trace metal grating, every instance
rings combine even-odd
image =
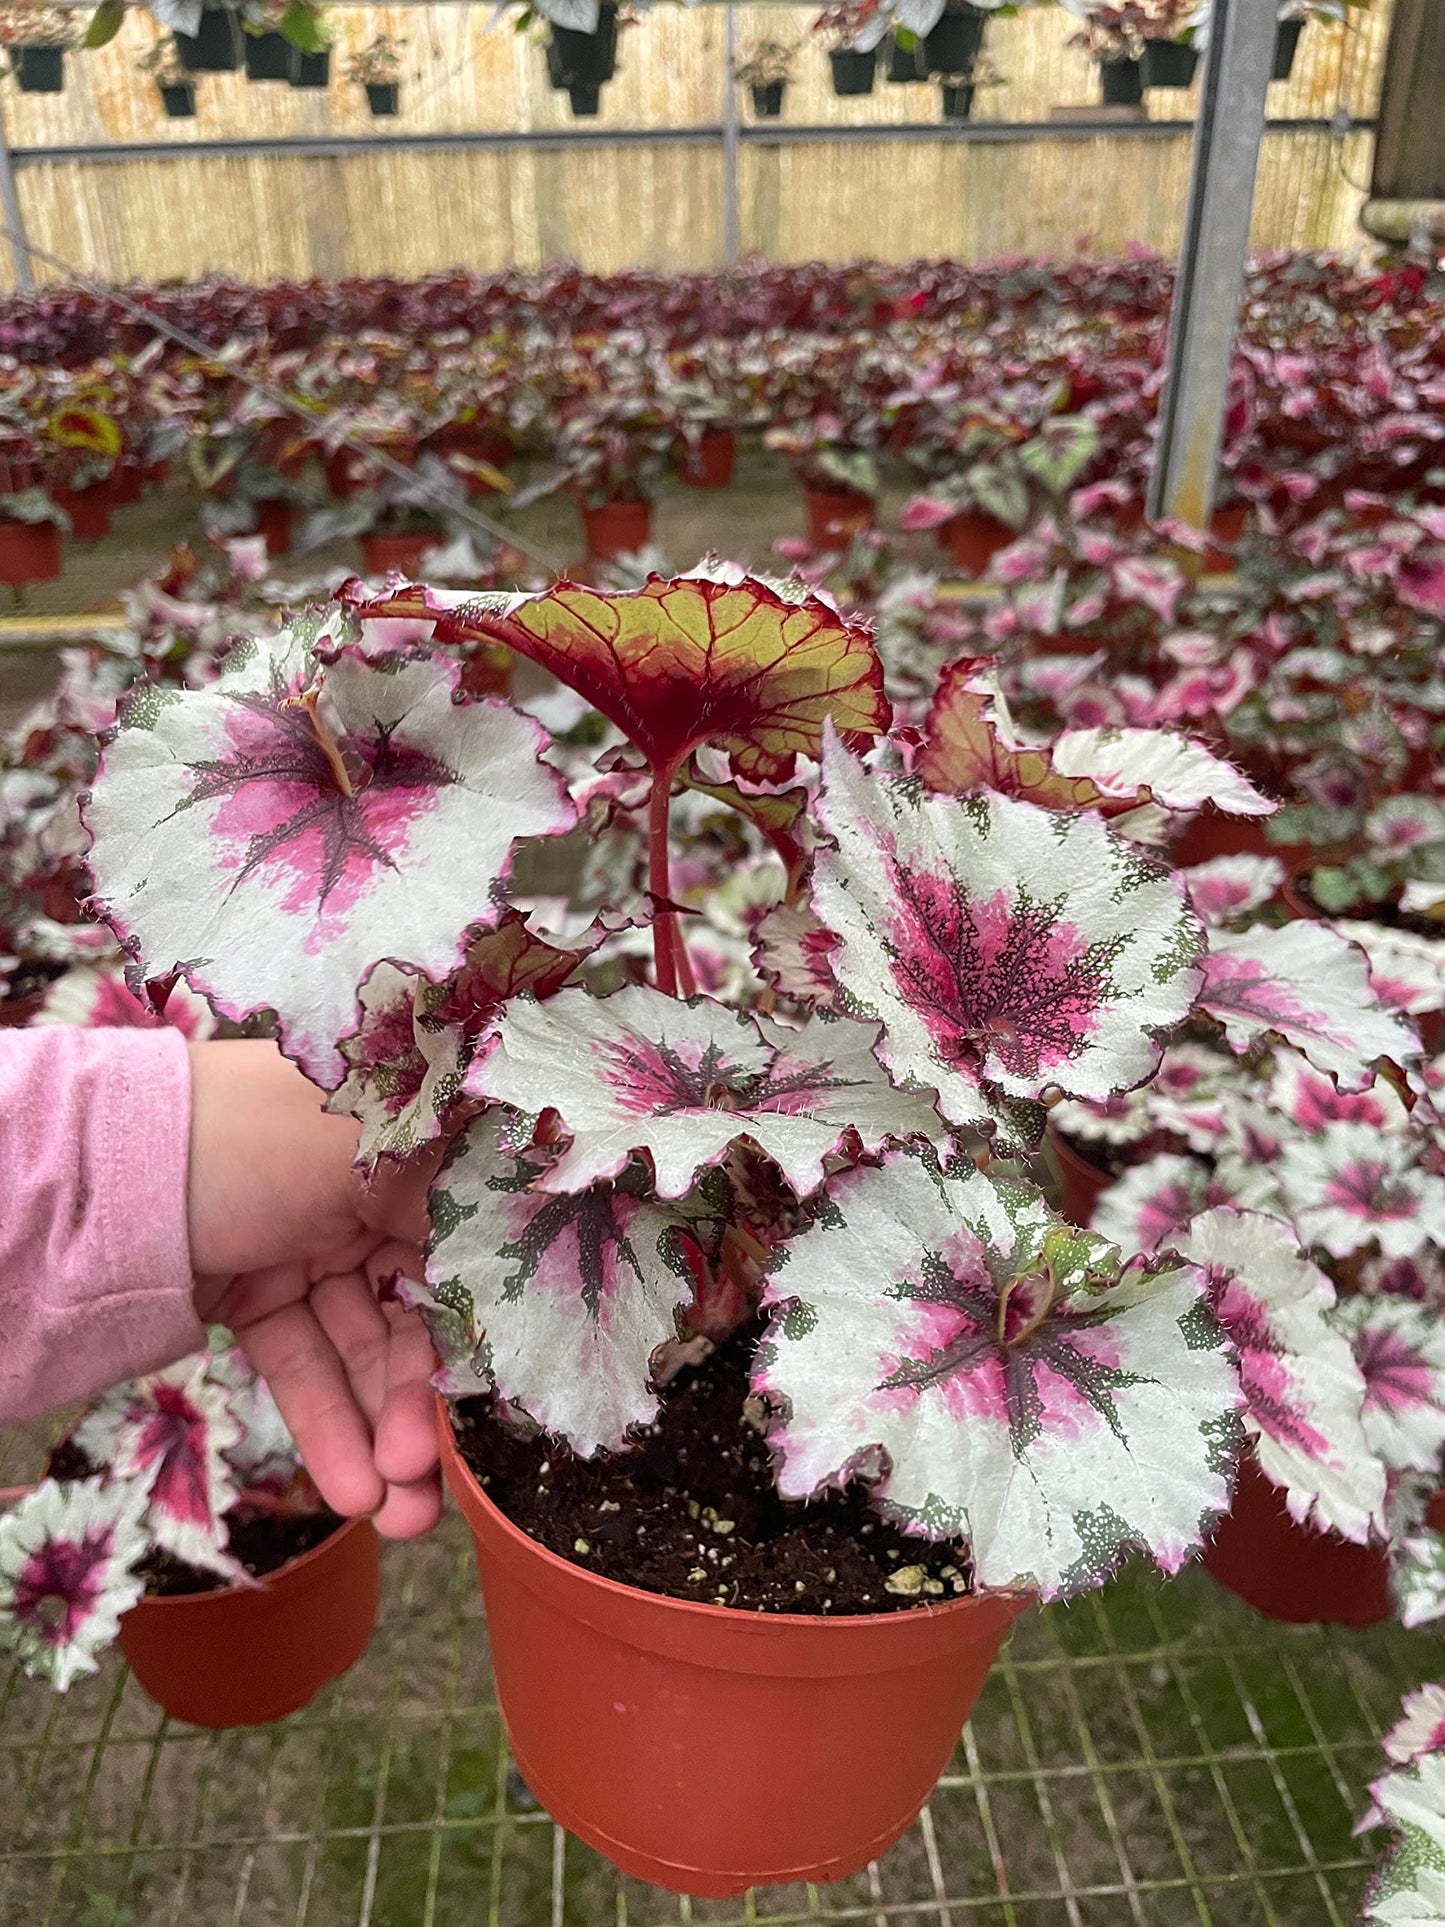
[[[759,1889],[739,1902],[688,1901],[624,1878],[539,1813],[511,1768],[495,1703],[470,1548],[454,1516],[425,1543],[388,1548],[382,1620],[364,1661],[304,1713],[268,1729],[210,1734],[168,1722],[115,1661],[62,1699],[14,1675],[0,1687],[0,1920],[40,1927],[648,1927],[787,1927],[808,1921],[930,1927],[1349,1927],[1379,1843],[1350,1834],[1402,1692],[1437,1669],[1434,1643],[1391,1626],[1367,1633],[1273,1626],[1191,1571],[1171,1585],[1132,1569],[1105,1593],[1023,1619],[929,1807],[903,1842],[867,1872],[833,1886]],[[0,1450],[0,1475],[16,1477],[15,1454]]]

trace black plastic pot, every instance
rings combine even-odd
[[[919,82],[925,78],[920,59],[920,46],[917,42],[910,48],[903,48],[895,38],[890,44],[890,51],[886,79],[893,84],[906,84]]]
[[[258,35],[246,35],[244,55],[247,79],[254,81],[290,81],[293,50],[292,43],[279,33],[272,32]]]
[[[781,116],[785,87],[785,82],[779,81],[765,84],[753,84],[750,89],[755,117],[761,118],[777,118]]]
[[[1282,20],[1278,23],[1272,72],[1272,80],[1281,81],[1290,79],[1303,25],[1303,20]]]
[[[165,114],[169,118],[194,118],[196,111],[196,91],[194,83],[186,82],[169,85],[161,85],[159,89]]]
[[[181,65],[193,73],[231,72],[240,68],[243,57],[243,34],[237,14],[229,8],[209,8],[202,13],[197,33],[193,36],[176,31],[174,39]]]
[[[1185,42],[1163,40],[1149,40],[1145,46],[1143,56],[1144,85],[1150,88],[1173,89],[1187,89],[1193,82],[1199,58],[1198,50]]]
[[[595,117],[600,111],[601,82],[574,82],[568,89],[573,117]]]
[[[942,114],[945,121],[964,121],[970,119],[975,89],[972,83],[956,85],[945,84],[941,88]]]
[[[64,89],[63,49],[58,47],[17,46],[12,49],[12,60],[19,90],[30,93],[61,93]]]
[[[393,117],[399,113],[399,83],[366,83],[365,87],[369,108],[373,117]]]
[[[957,74],[971,70],[981,48],[985,22],[985,15],[971,5],[945,11],[923,42],[923,65],[929,74]]]
[[[853,50],[837,50],[829,54],[835,96],[844,97],[868,95],[873,92],[877,65],[877,48],[864,52]]]
[[[570,90],[575,85],[590,86],[603,84],[614,77],[616,64],[617,8],[613,0],[603,0],[599,13],[597,31],[590,34],[555,26],[551,30],[549,53],[549,74],[553,76],[553,84]]]
[[[305,89],[327,89],[330,82],[331,60],[331,50],[327,48],[318,53],[306,53],[294,48],[289,79],[291,87]]]
[[[1143,71],[1140,61],[1124,57],[1100,62],[1103,104],[1118,106],[1136,106],[1142,104],[1143,86]]]

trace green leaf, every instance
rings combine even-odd
[[[307,4],[307,0],[291,0],[279,24],[279,32],[303,53],[320,54],[329,46],[329,38],[324,29],[321,12],[317,7]]]
[[[968,470],[965,480],[977,505],[1013,529],[1021,529],[1028,518],[1029,502],[1027,490],[1021,476],[1000,466],[978,463]]]
[[[81,44],[85,49],[92,50],[102,47],[112,40],[118,32],[123,22],[125,8],[122,0],[102,0],[92,16],[86,33]]]

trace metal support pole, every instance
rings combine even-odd
[[[6,228],[10,238],[16,289],[22,292],[28,292],[35,286],[25,228],[17,193],[9,143],[3,116],[3,107],[0,107],[0,203],[3,207]]]
[[[727,266],[737,263],[740,252],[739,189],[738,184],[739,128],[736,65],[735,7],[729,4],[725,11],[725,42],[723,123],[724,259]]]
[[[1215,0],[1195,137],[1188,205],[1171,316],[1166,380],[1161,403],[1158,442],[1148,498],[1149,513],[1206,528],[1214,496],[1223,422],[1247,256],[1256,177],[1276,33],[1276,0]]]

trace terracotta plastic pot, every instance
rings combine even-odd
[[[874,503],[871,497],[859,491],[845,489],[824,491],[806,487],[803,489],[808,541],[815,551],[833,551],[845,549],[852,537],[871,527],[874,514]]]
[[[1216,1581],[1265,1616],[1290,1623],[1328,1623],[1363,1628],[1392,1615],[1386,1555],[1381,1547],[1356,1545],[1335,1534],[1298,1526],[1289,1516],[1282,1493],[1263,1475],[1251,1453],[1241,1460],[1239,1479],[1231,1508],[1205,1547],[1202,1564]]]
[[[0,520],[0,582],[16,587],[57,579],[61,573],[61,548],[59,526],[53,522],[31,524]]]
[[[143,479],[139,464],[132,461],[125,461],[118,465],[111,477],[110,497],[113,506],[124,506],[136,503],[142,499]]]
[[[1060,1134],[1051,1129],[1048,1133],[1048,1155],[1053,1163],[1059,1183],[1062,1215],[1071,1223],[1083,1228],[1089,1227],[1099,1197],[1114,1181],[1113,1175],[1078,1151]]]
[[[394,570],[411,577],[424,566],[425,559],[443,542],[440,534],[433,532],[409,533],[387,533],[369,532],[360,537],[365,572],[369,575],[382,575]]]
[[[268,498],[255,503],[255,523],[253,533],[264,535],[268,556],[274,557],[290,553],[295,515],[295,504],[283,498]]]
[[[838,1879],[866,1865],[906,1831],[944,1768],[1022,1598],[963,1599],[934,1609],[842,1619],[755,1614],[652,1595],[596,1576],[558,1558],[500,1514],[459,1457],[446,1407],[438,1402],[438,1426],[446,1478],[474,1534],[499,1699],[517,1766],[533,1794],[558,1822],[629,1874],[682,1893],[727,1899],[754,1885]]]
[[[368,472],[369,467],[364,456],[352,448],[341,446],[324,455],[322,464],[331,497],[338,500],[350,499],[373,486],[376,478],[375,471]]]
[[[1228,504],[1214,511],[1210,523],[1211,546],[1204,555],[1203,568],[1205,572],[1222,573],[1233,569],[1235,559],[1231,549],[1242,537],[1248,522],[1249,506],[1244,501]]]
[[[370,1641],[379,1602],[380,1541],[369,1520],[351,1520],[318,1547],[283,1565],[259,1587],[231,1587],[192,1596],[147,1597],[122,1618],[117,1643],[142,1687],[170,1716],[207,1728],[261,1725],[298,1711],[357,1661]]]
[[[79,540],[98,540],[110,532],[112,517],[112,505],[109,487],[106,483],[99,483],[83,489],[55,488],[50,492],[55,504],[70,517],[72,538]]]
[[[706,430],[695,444],[684,444],[679,452],[678,467],[681,478],[689,487],[705,490],[723,489],[730,485],[734,475],[737,449],[736,438],[731,430],[717,428]]]
[[[1017,531],[984,511],[968,509],[944,523],[937,530],[938,540],[960,569],[976,577],[984,573],[993,555],[1017,539]]]
[[[652,508],[646,501],[613,501],[596,508],[582,507],[581,513],[585,532],[588,556],[598,560],[608,560],[620,555],[641,550],[651,538]]]

